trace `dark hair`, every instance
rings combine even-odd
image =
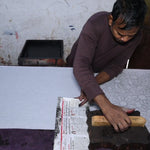
[[[143,24],[145,16],[147,9],[147,8],[146,4],[144,0],[116,0],[116,1],[113,7],[112,13],[111,13],[113,17],[113,23],[120,17],[121,17],[123,21],[122,23],[124,23],[127,25],[122,29],[127,30],[128,30],[132,28],[133,27],[141,27]]]

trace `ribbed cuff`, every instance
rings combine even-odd
[[[104,94],[103,90],[100,88],[98,84],[96,85],[90,85],[85,88],[86,89],[82,89],[85,93],[89,101],[92,100],[97,96],[101,94]]]

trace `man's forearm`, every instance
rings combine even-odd
[[[109,104],[110,105],[111,104],[109,100],[108,100],[104,94],[103,94],[96,96],[94,99],[94,100],[101,108],[102,109],[106,109],[104,107],[108,105]],[[105,72],[103,71],[101,72],[95,77],[98,84],[101,84],[106,82],[110,80],[110,76]]]
[[[101,72],[95,77],[98,84],[101,84],[106,82],[110,80],[110,76],[105,72],[103,71]]]
[[[104,111],[107,111],[107,106],[110,106],[111,104],[111,103],[104,94],[103,94],[96,96],[94,99],[94,100],[102,110],[102,111],[106,112]]]

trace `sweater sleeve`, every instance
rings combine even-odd
[[[79,84],[81,88],[85,93],[88,99],[88,100],[92,100],[94,98],[98,95],[103,93],[102,89],[99,86],[94,76],[94,73],[91,66],[92,61],[94,56],[97,43],[98,35],[94,27],[92,26],[94,26],[91,22],[87,22],[89,23],[86,23],[80,35],[79,40],[75,57],[73,66],[73,70],[75,77]]]

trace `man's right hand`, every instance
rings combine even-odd
[[[94,100],[98,105],[101,109],[103,113],[107,119],[117,132],[126,130],[131,125],[131,121],[128,116],[127,113],[131,113],[135,110],[133,109],[131,109],[120,107],[111,103],[110,102],[105,96],[106,95],[98,95]],[[84,92],[83,91],[82,89],[81,92],[81,93],[79,97],[75,97],[77,98],[82,102],[78,105],[81,106],[83,105],[88,101],[86,96]]]
[[[103,113],[107,119],[117,132],[126,130],[131,125],[131,121],[126,113],[122,108],[123,107],[116,106],[118,105],[114,105],[104,96],[106,95],[99,95],[97,96],[96,96],[94,100],[98,105],[101,109]]]

